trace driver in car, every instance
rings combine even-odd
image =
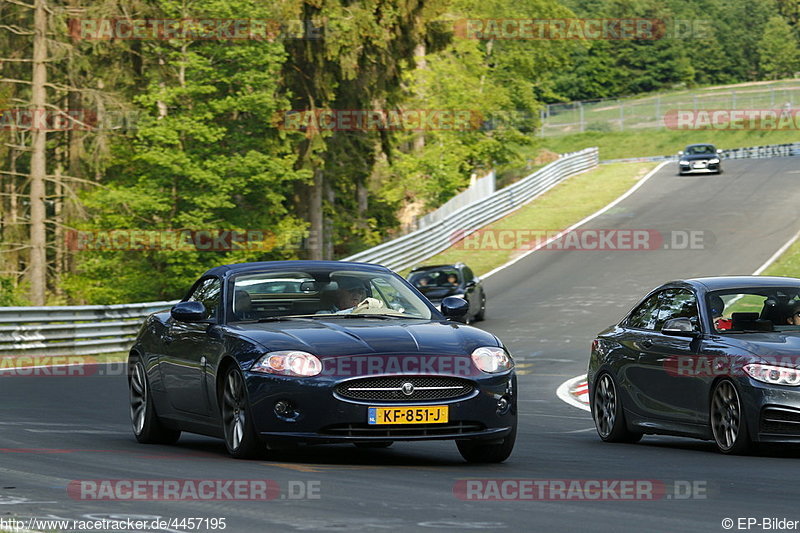
[[[341,283],[336,296],[336,308],[335,312],[341,314],[352,312],[357,306],[367,298],[367,293],[365,288],[359,285],[355,285],[348,287],[342,287]]]
[[[789,317],[787,319],[787,323],[791,325],[795,325],[800,326],[800,302],[796,302],[791,308]]]
[[[350,314],[364,309],[383,308],[383,302],[375,298],[368,297],[367,289],[362,280],[354,277],[340,277],[336,279],[338,287],[335,296],[335,301],[330,311],[320,311],[320,313],[332,312],[336,314]]]

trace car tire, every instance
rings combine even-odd
[[[747,424],[737,388],[731,380],[725,379],[716,383],[712,391],[710,405],[710,423],[712,436],[719,451],[724,454],[739,455],[747,454],[754,448],[748,432]]]
[[[486,443],[479,440],[461,440],[456,442],[458,450],[466,462],[475,463],[500,463],[506,460],[511,454],[513,450],[516,438],[517,428],[516,422],[512,428],[510,433],[499,442]]]
[[[485,320],[486,300],[485,296],[484,294],[481,298],[481,304],[479,312],[475,315],[474,320],[475,321],[481,321]]]
[[[230,365],[225,372],[221,383],[220,398],[220,406],[222,429],[227,450],[232,457],[240,459],[249,459],[258,457],[264,454],[267,446],[259,439],[254,428],[243,375],[236,365]]]
[[[151,444],[173,444],[179,440],[182,431],[166,427],[157,415],[152,396],[150,392],[150,387],[144,365],[140,357],[136,356],[130,359],[128,375],[129,387],[129,409],[133,433],[138,443]]]
[[[376,442],[358,442],[354,443],[355,447],[362,449],[383,449],[388,448],[393,445],[393,441],[378,441]]]
[[[601,439],[606,442],[627,443],[636,443],[644,436],[641,432],[630,431],[627,426],[624,414],[624,410],[615,381],[610,373],[604,371],[597,379],[593,392],[591,410],[597,432]]]

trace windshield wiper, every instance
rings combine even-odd
[[[307,318],[300,316],[274,316],[272,317],[267,317],[256,320],[256,322],[261,323],[265,322],[284,321],[288,321],[302,319]]]
[[[312,315],[316,317],[323,317],[330,318],[328,317],[347,318],[368,318],[391,319],[417,319],[421,318],[407,315],[400,315],[385,313],[365,313],[361,314],[357,313],[348,313],[346,314],[328,314]]]
[[[727,330],[719,331],[716,333],[731,334],[741,334],[762,333],[766,333],[775,332],[775,330],[753,330],[747,329],[745,330]]]

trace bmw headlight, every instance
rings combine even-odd
[[[770,384],[779,385],[796,386],[800,385],[800,370],[791,368],[757,363],[745,365],[743,368],[747,374],[755,380]]]
[[[708,161],[709,164],[718,164],[720,161],[720,159],[718,158],[713,158]]]
[[[322,370],[322,363],[317,357],[307,352],[292,350],[278,351],[268,353],[262,357],[251,367],[250,371],[264,373],[303,377],[308,377],[318,375]]]
[[[689,165],[689,161],[685,160],[680,160],[679,163],[681,165]]]
[[[471,355],[472,360],[478,369],[487,373],[498,373],[510,370],[513,366],[513,361],[508,353],[502,347],[490,347],[480,347],[474,350]]]

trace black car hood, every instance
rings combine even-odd
[[[476,328],[450,322],[430,320],[398,319],[315,318],[311,319],[274,322],[237,324],[229,326],[232,331],[261,345],[269,351],[288,350],[303,350],[321,357],[332,356],[372,354],[426,354],[469,355],[478,346],[499,346],[500,342],[494,335]]]
[[[740,348],[754,355],[762,356],[768,359],[773,356],[800,356],[800,332],[761,332],[755,333],[730,334],[724,335],[724,343],[734,348]]]
[[[418,290],[432,302],[438,302],[446,297],[465,293],[464,289],[460,287],[418,287]]]

